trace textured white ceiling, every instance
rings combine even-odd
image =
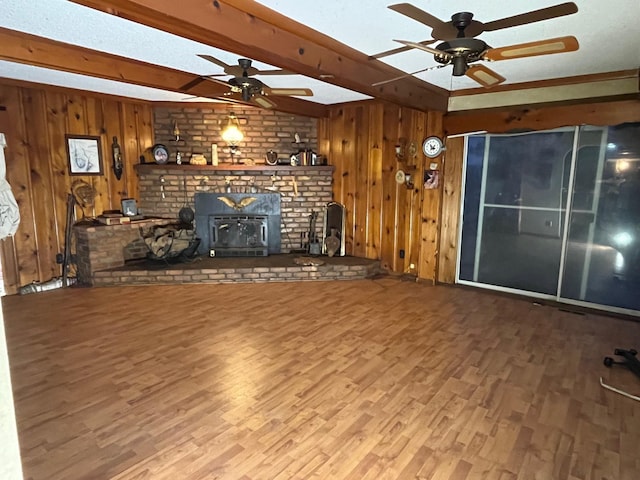
[[[479,36],[490,45],[496,47],[573,34],[581,44],[577,52],[498,62],[490,66],[512,83],[631,69],[640,66],[640,30],[637,23],[640,16],[640,0],[575,0],[580,12],[569,16],[484,34]],[[140,25],[63,0],[1,0],[0,26],[201,75],[221,73],[220,67],[199,58],[196,54],[210,54],[230,64],[236,64],[237,55]],[[373,54],[399,46],[392,39],[419,41],[430,38],[428,27],[386,8],[395,1],[383,0],[367,0],[345,2],[341,0],[260,0],[263,4],[366,54]],[[185,100],[183,93],[166,92],[42,69],[4,62],[0,66],[0,76],[91,90],[150,100]],[[557,4],[562,2],[538,0],[514,1],[413,0],[409,2],[445,21],[456,11],[473,11],[476,19],[486,22]],[[329,104],[362,99],[364,95],[299,75],[261,78],[268,85],[274,87],[307,87],[314,91],[313,101]],[[476,83],[466,77],[452,77],[450,66],[415,75],[419,78],[449,90],[477,87]],[[406,72],[437,65],[429,53],[414,50],[382,59],[387,63]],[[257,68],[267,68],[271,66],[256,62]]]
[[[0,26],[64,42],[201,75],[223,73],[221,68],[198,57],[197,54],[209,54],[229,64],[237,64],[238,55],[218,49],[63,0],[2,0],[2,9],[0,16]],[[363,95],[307,77],[294,76],[262,77],[263,82],[271,87],[297,87],[302,85],[313,90],[314,96],[309,100],[326,104],[369,98]],[[181,101],[187,98],[184,93],[168,92],[102,80],[91,85],[103,85],[99,91],[148,100]],[[42,69],[4,62],[0,71],[0,77],[49,83],[42,74]],[[75,87],[86,80],[85,76],[52,71],[52,85]],[[262,69],[277,68],[260,62],[254,62],[253,66]],[[63,78],[68,78],[69,85],[65,85]]]
[[[483,34],[479,37],[493,47],[498,47],[567,35],[576,36],[581,48],[576,52],[540,57],[510,60],[492,64],[491,68],[507,78],[507,83],[514,83],[638,68],[640,64],[640,0],[574,0],[579,10],[576,14]],[[419,41],[430,39],[430,28],[387,8],[388,5],[403,2],[391,0],[344,1],[286,0],[258,0],[264,5],[330,36],[364,53],[370,55],[401,46],[392,39]],[[449,21],[452,14],[465,11],[473,12],[476,20],[487,22],[563,3],[564,0],[477,1],[461,0],[412,0],[407,2],[445,21]],[[407,73],[438,64],[424,51],[412,51],[384,58],[385,62]],[[477,83],[466,77],[452,77],[449,67],[418,74],[417,77],[449,90],[478,87]]]

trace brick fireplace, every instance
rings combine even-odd
[[[279,230],[281,241],[279,252],[271,250],[270,253],[287,253],[301,247],[304,243],[309,227],[310,214],[314,211],[318,213],[317,223],[319,235],[323,219],[323,210],[326,204],[332,200],[332,166],[250,166],[226,164],[218,166],[167,165],[141,164],[136,167],[140,178],[139,210],[145,215],[177,220],[179,210],[187,203],[194,209],[196,194],[206,193],[220,195],[229,193],[237,199],[254,194],[269,195],[277,195],[280,199],[280,223],[272,228]],[[201,225],[197,232],[198,236],[209,235]]]
[[[153,218],[121,225],[78,224],[74,228],[77,243],[79,284],[96,286],[186,283],[207,283],[330,280],[341,280],[365,278],[379,271],[379,261],[350,257],[320,257],[324,265],[300,265],[293,261],[301,255],[291,254],[292,250],[299,249],[306,238],[311,212],[318,212],[318,234],[321,234],[324,207],[332,198],[332,166],[293,167],[287,166],[245,166],[241,165],[207,166],[142,164],[137,166],[140,182],[139,209],[143,214]],[[276,209],[267,213],[273,223],[268,229],[278,233],[280,244],[268,246],[270,256],[245,257],[209,257],[205,252],[190,263],[171,265],[160,262],[150,266],[146,257],[147,250],[140,237],[140,229],[178,220],[178,212],[186,203],[197,208],[198,199],[207,197],[224,206],[218,198],[223,196],[229,198],[233,204],[240,204],[245,197],[279,198],[279,218]],[[232,205],[221,213],[236,217],[264,217],[266,212],[257,208],[261,203],[255,200],[254,210],[235,209]],[[196,228],[198,235],[206,236],[210,230],[210,212],[206,212],[207,221]]]

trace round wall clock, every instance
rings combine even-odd
[[[441,154],[443,150],[443,143],[440,138],[435,136],[431,136],[426,138],[423,143],[423,153],[429,158],[434,158]]]
[[[166,164],[169,159],[169,154],[168,150],[166,146],[161,144],[157,144],[152,147],[152,153],[154,161],[158,164]]]

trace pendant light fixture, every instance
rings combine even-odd
[[[231,160],[234,164],[234,157],[237,152],[238,144],[243,140],[244,136],[239,127],[239,123],[238,119],[233,112],[229,114],[227,124],[223,130],[221,135],[223,140],[229,145],[231,156]]]

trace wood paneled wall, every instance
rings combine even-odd
[[[0,126],[7,138],[6,158],[7,166],[7,177],[20,208],[21,224],[15,236],[2,241],[2,259],[5,288],[8,293],[15,293],[20,286],[35,281],[46,281],[61,274],[61,267],[56,262],[56,254],[64,251],[64,237],[66,222],[67,198],[72,182],[78,179],[86,181],[93,186],[96,192],[95,206],[83,215],[92,216],[108,209],[120,209],[120,199],[138,194],[138,180],[133,168],[142,152],[153,143],[153,113],[150,104],[129,102],[105,96],[93,96],[89,93],[53,88],[41,89],[7,83],[0,83],[0,106],[5,107],[0,113]],[[69,176],[65,138],[66,133],[71,134],[101,136],[103,176]],[[121,180],[117,180],[112,170],[111,143],[115,135],[123,150],[124,170]],[[84,213],[76,207],[77,219]]]
[[[505,131],[524,128],[541,129],[585,123],[612,125],[628,121],[640,121],[640,101],[629,101],[505,111],[457,113],[443,118],[438,112],[424,112],[377,101],[360,102],[330,107],[330,117],[318,120],[318,153],[326,155],[335,167],[333,197],[347,208],[346,242],[347,254],[380,260],[390,270],[397,273],[411,273],[424,280],[454,283],[455,277],[463,166],[464,142],[462,138],[448,138],[444,155],[433,160],[426,159],[421,150],[422,141],[429,135],[442,136],[476,130]],[[84,215],[100,214],[104,209],[119,209],[121,198],[138,195],[138,179],[133,168],[142,152],[153,144],[153,108],[150,104],[52,87],[40,88],[7,81],[0,83],[0,129],[6,136],[7,176],[19,204],[22,221],[16,236],[2,241],[1,249],[5,289],[14,294],[20,286],[34,281],[45,281],[60,275],[61,269],[55,260],[56,254],[63,251],[67,196],[74,179],[82,179],[93,185],[97,193],[95,207]],[[99,176],[68,176],[65,133],[102,136],[103,174]],[[124,153],[125,169],[121,180],[116,180],[111,167],[111,138],[116,135]],[[440,187],[431,191],[423,188],[424,171],[434,161],[440,171]],[[414,188],[396,184],[395,175],[399,168],[412,175]],[[402,162],[396,158],[395,147],[403,137],[407,142],[407,156]],[[411,154],[412,143],[417,154]]]
[[[451,284],[455,283],[458,248],[459,224],[461,208],[463,176],[464,146],[465,142],[464,137],[455,137],[446,139],[446,147],[444,165],[442,205],[439,229],[438,273],[437,282]]]
[[[602,103],[509,109],[481,112],[457,113],[443,117],[436,113],[427,113],[374,101],[355,103],[331,107],[329,118],[319,120],[319,148],[336,168],[334,175],[334,199],[347,207],[346,244],[348,254],[381,260],[383,265],[393,272],[417,274],[418,278],[445,283],[455,283],[463,173],[464,137],[447,137],[445,154],[435,160],[440,170],[440,188],[426,191],[422,187],[423,172],[430,162],[421,153],[421,141],[429,135],[443,136],[481,130],[500,132],[525,129],[540,130],[586,123],[597,125],[612,125],[632,121],[640,121],[640,103],[637,99]],[[418,156],[399,163],[395,156],[395,146],[402,137],[418,146]],[[415,185],[412,190],[396,184],[394,177],[398,168],[414,175]],[[405,253],[404,259],[399,256],[402,249]]]
[[[334,200],[345,205],[347,212],[345,242],[347,254],[381,260],[384,267],[396,273],[413,273],[423,279],[434,281],[436,276],[438,231],[441,189],[423,190],[424,171],[428,164],[421,147],[424,137],[431,135],[442,135],[442,118],[439,113],[423,112],[386,103],[371,101],[331,107],[329,119],[320,119],[318,130],[320,153],[327,155],[330,163],[335,166],[334,179]],[[415,185],[411,188],[396,183],[395,176],[399,168],[411,175]],[[407,143],[405,161],[398,161],[394,149],[402,137]],[[441,159],[433,159],[439,164]]]

